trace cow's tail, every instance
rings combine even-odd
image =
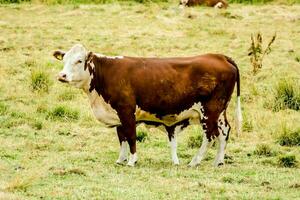
[[[240,94],[240,77],[239,70],[237,65],[231,58],[226,56],[226,60],[234,66],[236,67],[237,73],[236,79],[237,89],[237,94],[236,111],[236,122],[237,136],[239,136],[242,130],[242,113],[241,109]]]

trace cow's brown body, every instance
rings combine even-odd
[[[228,6],[228,4],[226,0],[181,0],[180,2],[181,4],[185,4],[185,6],[192,7],[190,6],[195,6],[204,5],[210,7],[215,7],[218,3],[222,3],[219,8],[227,8]]]
[[[209,141],[219,135],[218,126],[218,119],[221,113],[226,109],[236,82],[239,77],[238,70],[233,61],[229,58],[225,56],[216,54],[208,54],[199,56],[183,58],[143,58],[125,57],[122,59],[109,59],[91,54],[87,66],[93,76],[91,83],[90,91],[95,89],[100,96],[116,110],[120,119],[121,123],[117,130],[121,141],[125,140],[129,141],[131,153],[136,152],[136,121],[135,116],[136,106],[143,110],[161,117],[173,114],[177,114],[189,108],[195,103],[201,102],[204,110],[204,118],[201,120],[205,130]],[[94,67],[89,66],[89,62],[94,63]],[[168,129],[175,127],[165,127]],[[186,124],[186,121],[181,122]]]
[[[194,157],[189,165],[194,166],[198,165],[204,156],[210,142],[217,137],[220,143],[214,166],[223,165],[226,143],[230,130],[230,126],[226,118],[226,110],[236,83],[237,83],[237,128],[239,129],[242,118],[240,104],[240,89],[239,70],[233,60],[226,56],[219,54],[208,54],[191,57],[163,58],[111,57],[89,52],[81,45],[75,45],[67,52],[55,51],[54,56],[64,62],[64,69],[58,74],[58,80],[72,85],[85,91],[89,97],[92,109],[96,118],[108,127],[117,127],[117,131],[121,149],[117,163],[122,163],[127,160],[126,149],[126,141],[130,148],[130,157],[127,165],[133,166],[137,160],[136,147],[136,124],[143,123],[154,125],[163,125],[168,133],[170,142],[172,159],[174,164],[180,164],[176,152],[177,147],[175,133],[191,123],[202,124],[203,132],[203,141],[198,153]]]

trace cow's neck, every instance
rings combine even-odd
[[[101,92],[97,86],[97,84],[100,85],[102,85],[101,78],[101,63],[100,57],[96,56],[94,56],[91,62],[90,70],[89,68],[90,73],[90,77],[89,80],[87,80],[82,89],[87,95],[89,99],[90,103],[93,109],[93,105],[99,104],[100,101],[102,105],[104,100],[101,94]]]
[[[94,55],[91,62],[89,68],[90,66],[91,80],[89,86],[89,92],[92,92],[94,89],[100,95],[101,95],[103,88],[103,72],[105,65],[105,58]]]

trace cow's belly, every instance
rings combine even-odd
[[[200,119],[202,116],[202,107],[200,101],[199,103],[195,103],[192,107],[186,110],[185,110],[178,114],[165,115],[165,116],[159,118],[154,114],[144,111],[137,107],[136,114],[136,121],[149,122],[154,122],[163,124],[167,126],[171,126],[179,123],[182,121],[189,119]]]
[[[158,124],[163,124],[167,126],[171,126],[181,122],[182,121],[188,119],[200,119],[202,116],[202,107],[200,101],[199,103],[195,103],[192,107],[186,110],[185,110],[178,114],[167,115],[159,118],[155,116],[157,115],[141,110],[138,106],[136,109],[136,113],[135,114],[137,123],[138,122],[143,122],[145,123],[150,122],[154,122]],[[98,121],[109,127],[117,126],[121,124],[121,123],[116,111],[110,105],[106,103],[102,97],[97,95],[91,102],[91,105],[94,115]]]

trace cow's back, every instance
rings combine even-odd
[[[227,62],[224,56],[216,54],[205,54],[205,55],[190,57],[168,58],[142,58],[126,57],[117,61],[115,69],[112,65],[114,80],[110,83],[114,85],[115,91],[127,93],[126,95],[131,96],[137,105],[143,110],[161,115],[178,113],[192,106],[194,103],[202,101],[209,97],[217,85],[221,83],[223,79],[227,79],[227,74],[233,74],[234,70],[231,64]]]

